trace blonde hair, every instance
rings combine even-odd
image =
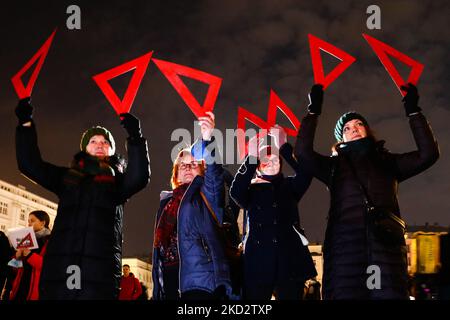
[[[175,159],[172,169],[171,181],[170,179],[172,189],[175,189],[181,185],[181,184],[178,180],[179,164],[180,166],[181,158],[182,158],[188,154],[192,156],[191,150],[186,148],[186,149],[181,150],[178,154],[176,160]],[[205,172],[205,162],[206,161],[202,160],[199,163],[200,172],[199,175],[204,176]]]

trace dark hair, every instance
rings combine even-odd
[[[38,220],[42,222],[42,221],[45,222],[44,227],[48,228],[49,229],[50,222],[50,218],[48,214],[44,211],[40,210],[36,210],[29,213],[29,215],[34,215]]]
[[[130,268],[131,267],[127,264],[125,264],[121,267],[126,267]]]

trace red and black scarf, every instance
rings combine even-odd
[[[159,247],[168,248],[172,242],[173,244],[172,238],[176,237],[177,229],[177,213],[183,196],[189,184],[184,184],[173,190],[173,194],[171,199],[167,203],[164,208],[162,212],[155,232],[154,241],[154,246]]]

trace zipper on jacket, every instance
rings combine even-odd
[[[181,298],[181,264],[182,266],[181,259],[180,251],[179,238],[179,225],[180,227],[179,218],[180,209],[182,206],[182,204],[186,194],[190,188],[195,178],[194,178],[189,185],[183,195],[181,199],[179,207],[177,211],[177,241],[179,264],[179,271],[178,275],[179,279],[179,287],[178,289],[179,295]]]
[[[209,253],[209,248],[205,241],[203,237],[200,237],[200,238],[202,245],[204,251],[208,259],[208,262],[211,262],[212,260],[210,252]]]

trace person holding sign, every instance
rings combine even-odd
[[[404,106],[418,150],[400,154],[392,153],[384,148],[384,142],[375,138],[367,120],[361,115],[355,112],[348,112],[341,116],[335,126],[334,133],[337,143],[333,148],[332,157],[316,153],[313,148],[314,136],[323,101],[323,87],[317,84],[312,87],[308,109],[308,113],[303,119],[296,143],[294,154],[304,164],[306,169],[327,186],[330,191],[331,200],[324,246],[323,299],[408,299],[407,250],[404,237],[405,225],[400,216],[397,194],[398,183],[419,174],[434,164],[439,156],[439,149],[430,127],[418,104],[419,97],[417,89],[412,83],[402,88],[407,92],[404,98]]]
[[[249,154],[235,176],[230,189],[230,197],[245,211],[244,220],[244,277],[243,295],[244,299],[259,300],[270,300],[273,294],[279,300],[298,300],[302,298],[305,281],[317,275],[301,226],[297,205],[310,185],[312,178],[292,156],[292,146],[287,143],[286,132],[279,125],[271,128],[269,133],[273,138],[276,147],[267,146],[259,148],[256,136],[249,141]],[[281,171],[284,159],[294,170],[295,176],[285,177]]]
[[[19,169],[24,175],[57,195],[59,199],[58,209],[52,235],[47,247],[46,257],[42,269],[40,288],[40,299],[112,299],[116,299],[120,289],[123,212],[123,205],[130,197],[144,188],[149,181],[150,171],[146,138],[142,137],[139,119],[128,113],[121,114],[122,119],[121,124],[129,135],[127,141],[128,163],[115,153],[115,142],[111,133],[105,128],[98,126],[85,130],[80,143],[80,151],[75,155],[70,167],[56,166],[43,160],[39,150],[35,125],[32,117],[33,109],[29,98],[21,99],[15,110],[19,123],[16,130],[16,150]]]
[[[30,300],[39,300],[39,286],[41,271],[47,243],[51,233],[49,228],[50,218],[48,214],[44,211],[33,211],[29,213],[28,222],[28,226],[33,228],[37,242],[38,248],[30,250],[31,249],[25,247],[17,249],[14,258],[18,260],[22,261],[22,266],[18,268],[14,268],[16,272],[16,276],[13,282],[10,297],[11,300],[21,301]]]
[[[215,125],[213,112],[206,112],[206,116],[198,118],[201,129],[202,138],[195,143],[192,149],[185,149],[180,151],[173,164],[171,181],[173,191],[162,191],[160,205],[155,222],[152,277],[153,281],[153,300],[204,300],[223,299],[231,294],[231,284],[229,272],[229,267],[211,210],[221,223],[223,219],[223,190],[224,186],[222,165],[216,162],[217,151],[212,133]]]

